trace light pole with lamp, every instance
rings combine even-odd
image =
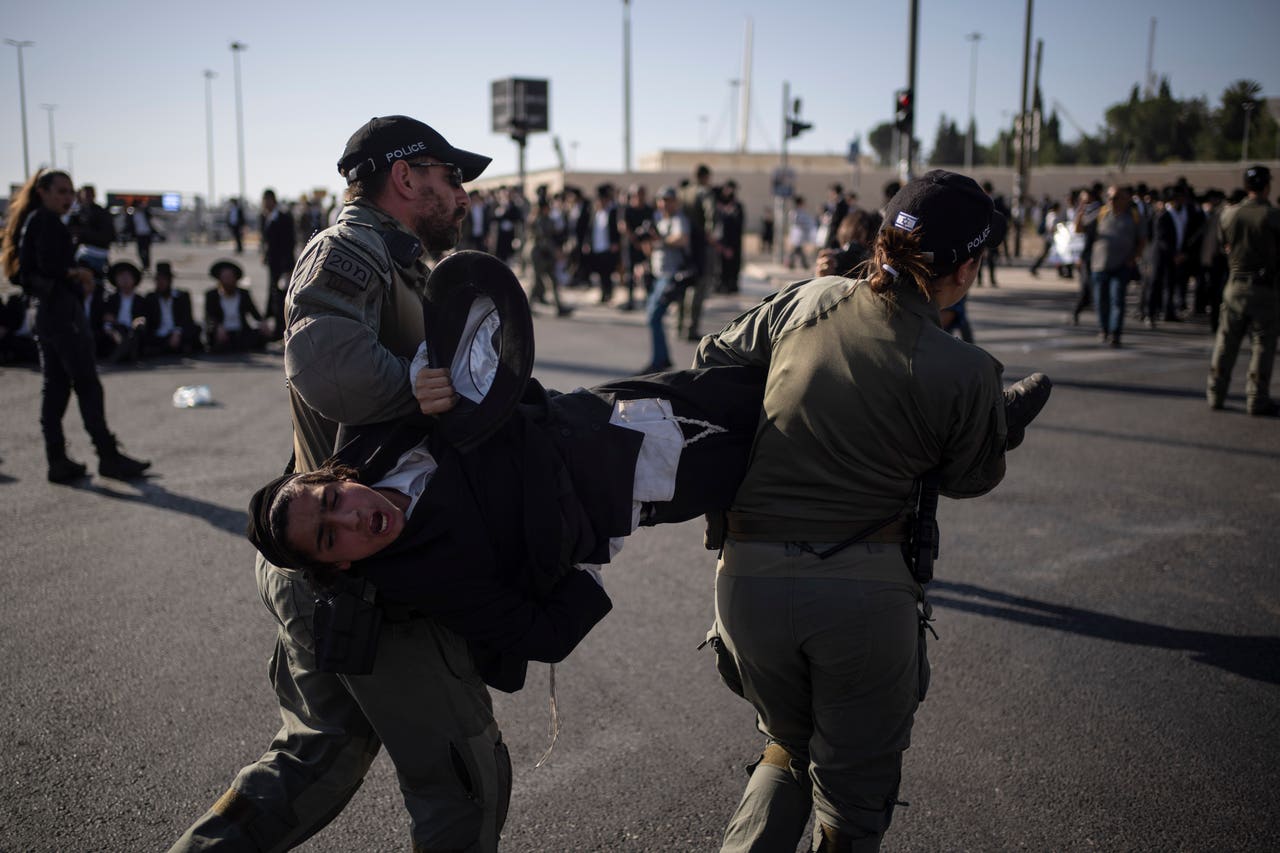
[[[239,57],[241,52],[249,46],[240,42],[231,42],[230,47],[233,54],[235,87],[237,131],[239,174],[239,197],[241,205],[245,205],[246,189],[244,149],[243,118],[240,65]]]
[[[965,169],[970,171],[974,166],[975,124],[976,76],[978,45],[983,36],[978,32],[971,32],[964,38],[972,44],[971,57],[969,105],[969,122],[966,137]]]
[[[25,89],[23,59],[23,49],[34,45],[35,41],[23,40],[5,39],[5,43],[17,48],[18,64],[18,75],[20,94],[20,107],[23,147],[23,157],[24,161],[23,172],[24,181],[30,173],[29,160],[27,123],[25,101]]]
[[[1241,105],[1244,112],[1244,125],[1242,147],[1241,161],[1245,163],[1248,159],[1248,149],[1251,119],[1252,113],[1255,107],[1254,101],[1247,100]]]
[[[211,85],[212,80],[217,76],[216,72],[207,69],[202,72],[205,80],[206,131],[207,153],[207,180],[208,184],[206,206],[209,218],[209,229],[212,233],[213,210],[216,203],[214,173],[212,91]]]
[[[48,115],[50,155],[50,169],[56,169],[56,149],[53,112],[57,109],[57,104],[49,104],[45,103],[40,105],[41,108],[46,110]]]

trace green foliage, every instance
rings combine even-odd
[[[1223,91],[1219,105],[1213,108],[1205,98],[1176,99],[1167,78],[1162,78],[1156,94],[1145,98],[1136,84],[1126,100],[1112,105],[1105,112],[1105,124],[1092,134],[1084,134],[1074,142],[1062,142],[1059,118],[1055,109],[1042,124],[1039,151],[1035,162],[1042,165],[1113,164],[1125,159],[1130,163],[1156,163],[1190,161],[1229,161],[1241,159],[1246,117],[1249,123],[1249,158],[1256,160],[1274,156],[1280,131],[1276,118],[1269,114],[1258,83],[1246,79],[1234,82]],[[1012,163],[1014,156],[1012,146],[1007,150],[1007,162]],[[987,153],[994,154],[999,150],[993,146]]]
[[[891,122],[884,122],[871,129],[867,136],[868,142],[877,157],[878,165],[882,167],[890,165],[893,155],[894,127]]]
[[[950,121],[944,113],[940,119],[929,161],[930,165],[945,166],[963,165],[965,157],[966,136],[958,130],[955,120]]]

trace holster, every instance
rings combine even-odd
[[[317,668],[323,672],[356,675],[372,673],[379,639],[383,613],[376,603],[376,588],[362,577],[341,577],[317,598],[314,611],[315,653]]]

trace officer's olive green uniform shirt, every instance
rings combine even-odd
[[[955,497],[973,497],[989,491],[1002,479],[1007,432],[1001,382],[1002,367],[991,355],[942,331],[938,310],[912,286],[894,286],[895,304],[874,293],[868,285],[834,276],[791,285],[732,322],[725,330],[701,341],[696,365],[747,363],[768,366],[766,393],[749,469],[732,508],[755,517],[795,519],[794,538],[806,540],[802,522],[845,522],[855,529],[894,517],[907,508],[915,479],[940,465],[942,493]]]
[[[1280,211],[1263,201],[1253,198],[1248,198],[1238,204],[1227,207],[1221,214],[1220,235],[1222,242],[1229,246],[1228,263],[1231,274],[1252,274],[1265,271],[1267,280],[1274,282],[1280,267]]]
[[[298,261],[288,291],[288,326],[285,337],[285,361],[294,425],[297,470],[311,471],[332,454],[338,424],[376,423],[411,413],[418,408],[408,380],[408,366],[423,337],[422,295],[428,269],[419,259],[403,267],[396,263],[379,231],[394,230],[413,236],[401,223],[369,202],[358,201],[343,208],[337,223],[310,240]]]

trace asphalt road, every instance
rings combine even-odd
[[[1129,333],[1121,351],[1100,348],[1090,327],[1064,324],[1072,287],[1004,269],[1002,288],[975,290],[969,310],[979,342],[1005,363],[1009,380],[1040,368],[1056,379],[1055,395],[992,496],[941,506],[942,553],[932,594],[941,639],[930,644],[934,683],[917,719],[897,814],[884,850],[1272,850],[1280,828],[1280,423],[1243,414],[1241,363],[1227,412],[1209,412],[1202,393],[1210,343],[1203,321]],[[131,452],[155,460],[155,476],[137,485],[92,478],[76,488],[45,483],[37,416],[41,384],[34,369],[0,370],[0,581],[0,721],[0,851],[162,850],[226,788],[239,768],[262,753],[279,723],[266,669],[275,629],[253,585],[251,548],[241,534],[248,494],[280,469],[289,453],[289,425],[279,352],[243,358],[185,360],[103,370],[109,422]],[[557,672],[561,735],[548,765],[533,769],[547,742],[546,666],[534,665],[525,691],[495,701],[515,765],[515,787],[504,851],[713,851],[760,743],[749,707],[719,685],[709,652],[696,650],[711,619],[714,555],[702,550],[699,524],[641,531],[605,575],[616,609]],[[593,305],[585,305],[569,320],[538,316],[538,376],[550,387],[568,388],[630,373],[649,355],[641,315]],[[363,788],[335,823],[302,848],[311,851],[408,849],[407,823],[392,768],[381,756]],[[181,285],[201,292],[212,249],[161,246],[178,267]],[[191,411],[171,407],[175,387],[209,384],[216,405]],[[721,321],[769,290],[770,281],[751,280],[743,297],[713,301]],[[73,407],[66,420],[73,456],[93,457]]]

